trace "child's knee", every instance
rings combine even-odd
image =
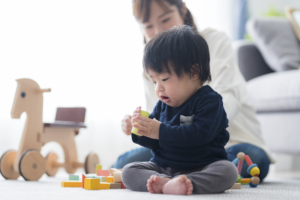
[[[132,181],[132,177],[133,179],[135,172],[136,174],[136,165],[137,167],[136,163],[130,163],[126,165],[125,165],[123,169],[122,170],[122,182],[124,183],[125,187],[129,189],[131,188],[130,184]]]
[[[234,186],[234,182],[235,184],[238,178],[238,173],[237,168],[232,162],[228,161],[227,161],[223,163],[224,167],[223,172],[224,178],[224,182],[228,183],[228,188],[225,189],[229,189],[233,184]]]

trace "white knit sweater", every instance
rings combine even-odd
[[[252,105],[250,105],[245,81],[239,70],[239,69],[235,61],[230,39],[225,35],[227,34],[211,29],[206,29],[200,33],[205,39],[209,47],[210,55],[210,64],[212,81],[206,84],[208,84],[223,97],[223,101],[229,122],[229,126],[227,129],[230,134],[230,139],[226,147],[227,148],[235,144],[242,143],[249,143],[257,146],[263,149],[267,154],[271,162],[274,163],[275,161],[266,147],[260,134],[260,127],[255,115],[256,112]],[[143,76],[146,95],[147,107],[147,111],[151,113],[159,98],[156,96],[154,87],[151,81],[144,72]]]

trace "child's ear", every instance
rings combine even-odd
[[[191,68],[191,79],[194,80],[198,79],[199,78],[200,68],[198,64],[194,64]]]

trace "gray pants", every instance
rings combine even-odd
[[[147,192],[147,181],[152,175],[156,175],[162,177],[173,178],[180,175],[186,175],[191,181],[193,185],[193,194],[199,194],[220,193],[232,187],[237,180],[238,176],[237,168],[234,164],[229,161],[225,160],[219,160],[221,161],[214,162],[204,167],[198,169],[187,171],[182,171],[174,170],[170,168],[163,168],[158,166],[152,162],[136,162],[128,164],[123,168],[122,173],[122,179],[125,186],[129,189],[135,191],[142,191]]]

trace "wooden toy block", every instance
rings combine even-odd
[[[237,165],[239,161],[239,160],[240,159],[236,158],[231,162],[235,165]]]
[[[245,154],[243,152],[239,152],[237,155],[237,157],[240,161],[243,160],[244,160]]]
[[[82,187],[82,182],[78,181],[62,181],[61,183],[61,187]]]
[[[113,183],[114,181],[114,177],[112,176],[107,176],[106,178],[106,182],[109,183]]]
[[[149,113],[146,111],[141,110],[140,113],[141,116],[148,118],[149,117]],[[132,127],[132,129],[131,133],[135,134],[139,136],[143,136],[139,134],[137,132],[138,129],[134,127]],[[138,124],[136,121],[135,124]]]
[[[237,167],[238,171],[239,176],[241,173],[242,168],[244,160],[239,160]]]
[[[102,170],[102,165],[97,164],[96,167],[96,172],[97,174],[98,170]]]
[[[84,183],[84,189],[91,190],[99,190],[100,188],[100,179],[96,179],[92,178],[93,179],[87,178],[85,178]]]
[[[123,182],[121,182],[121,189],[126,189],[126,188]]]
[[[104,176],[88,176],[85,178],[96,178],[100,179],[100,182],[106,182],[106,177]]]
[[[236,183],[229,189],[241,189],[241,184],[240,183]]]
[[[84,188],[84,181],[86,177],[83,173],[82,175],[82,188]]]
[[[251,182],[251,179],[249,178],[242,178],[241,181],[241,183],[247,183],[247,184]]]
[[[103,176],[100,178],[100,182],[107,182],[107,177]]]
[[[108,189],[121,189],[121,183],[110,183],[110,188]]]
[[[110,189],[110,184],[108,183],[100,183],[100,189]]]
[[[114,173],[115,172],[121,172],[121,171],[115,168],[110,168],[109,172],[112,177]]]
[[[79,176],[77,175],[69,175],[69,180],[72,180],[79,181]]]
[[[122,175],[121,177],[122,173],[123,172],[114,172],[113,177],[113,182],[116,183],[121,183],[122,181]]]
[[[109,171],[107,170],[98,170],[97,172],[97,176],[107,176],[105,177],[109,176]]]

